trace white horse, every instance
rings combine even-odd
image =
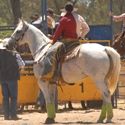
[[[78,81],[82,80],[84,77],[89,76],[94,80],[97,87],[99,89],[102,96],[103,102],[101,113],[97,122],[98,122],[102,123],[106,117],[107,121],[107,122],[111,122],[111,120],[113,116],[113,111],[111,101],[111,96],[115,90],[116,88],[120,70],[121,65],[120,64],[120,57],[119,55],[113,48],[100,45],[101,44],[91,43],[87,43],[85,44],[81,44],[80,46],[80,50],[78,56],[68,61],[63,63],[61,72],[62,72],[63,79],[68,83],[75,83]],[[38,29],[32,25],[22,20],[20,20],[20,22],[11,36],[8,42],[9,45],[13,45],[10,43],[25,43],[27,42],[31,51],[31,53],[33,56],[34,60],[39,60],[44,54],[43,48],[46,49],[50,46],[49,42],[49,38],[48,38]],[[46,123],[50,124],[55,122],[55,107],[54,103],[56,84],[49,84],[49,81],[41,79],[41,74],[43,70],[43,66],[38,63],[39,64],[34,64],[33,69],[34,67],[34,73],[38,81],[39,86],[43,92],[44,96],[45,96],[47,113],[47,118],[45,122]]]

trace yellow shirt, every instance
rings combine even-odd
[[[55,21],[51,16],[47,16],[47,23],[49,28],[54,29],[55,27]]]

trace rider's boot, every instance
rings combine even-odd
[[[42,67],[44,67],[42,75],[41,79],[42,77],[43,81],[45,78],[45,80],[49,80],[53,77],[56,65],[56,58],[55,60],[54,55],[52,58],[48,57],[46,57],[46,60],[44,62],[44,66]]]

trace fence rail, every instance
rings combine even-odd
[[[0,26],[0,31],[10,30],[14,30],[16,28],[13,26]]]

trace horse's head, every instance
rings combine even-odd
[[[112,42],[114,42],[112,46],[112,47],[116,49],[117,51],[117,52],[122,56],[120,57],[125,56],[125,31],[121,32],[120,34],[116,34],[114,37],[114,41]]]
[[[11,36],[6,43],[6,45],[9,49],[10,48],[18,43],[21,44],[22,44],[26,41],[22,39],[24,39],[24,35],[27,30],[28,30],[28,26],[26,22],[22,19],[20,19],[18,24],[16,28]],[[20,41],[22,42],[17,42]]]

